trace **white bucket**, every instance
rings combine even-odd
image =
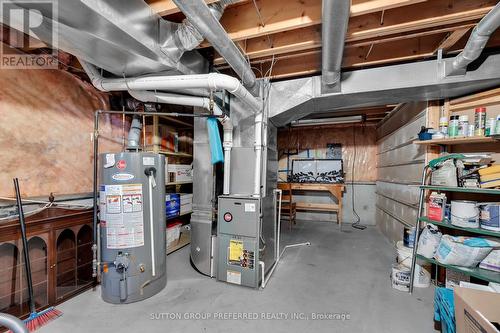
[[[402,291],[406,291],[407,292],[409,291],[410,281],[410,269],[402,265],[398,264],[393,264],[392,268],[391,277],[392,288]]]
[[[398,263],[393,265],[393,275],[394,273],[394,266],[397,266],[397,271],[404,272],[408,272],[409,275],[413,256],[412,253],[413,249],[408,247],[404,246],[403,241],[399,241],[396,243],[396,247],[397,259]],[[431,278],[430,274],[425,268],[418,264],[415,264],[415,272],[414,287],[426,288],[430,286],[430,282]],[[401,290],[403,277],[401,272],[396,280],[396,287],[395,284],[394,279],[390,278],[393,280],[393,288]],[[409,279],[408,281],[408,287],[409,285]]]
[[[479,228],[479,210],[476,202],[472,201],[460,200],[451,200],[451,224],[462,227],[471,228]]]

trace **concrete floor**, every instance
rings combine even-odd
[[[374,227],[361,231],[345,225],[342,234],[336,225],[319,222],[304,222],[298,224],[291,235],[284,229],[283,243],[310,241],[312,246],[291,249],[287,251],[265,290],[261,291],[221,283],[200,275],[193,270],[189,263],[189,246],[170,255],[167,260],[168,282],[166,289],[156,296],[138,303],[127,305],[113,305],[105,303],[100,299],[99,290],[86,292],[58,306],[64,315],[41,329],[39,333],[120,332],[185,332],[288,332],[433,332],[433,288],[419,289],[412,296],[391,288],[389,274],[393,256],[393,248]],[[344,314],[345,320],[314,318],[314,313]],[[219,316],[242,316],[244,312],[252,316],[271,316],[266,319],[224,319]],[[212,316],[212,318],[188,320],[183,317],[190,316]],[[280,317],[295,313],[297,318],[293,320]],[[181,319],[169,318],[180,315]]]

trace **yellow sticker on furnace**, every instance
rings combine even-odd
[[[229,261],[239,261],[240,259],[243,255],[243,243],[242,241],[234,240],[230,240],[229,255]]]

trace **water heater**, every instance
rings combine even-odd
[[[100,211],[101,291],[103,300],[110,303],[131,303],[150,297],[162,290],[166,285],[166,249],[165,190],[165,157],[156,153],[133,152],[100,154],[99,166],[100,191],[99,195]]]

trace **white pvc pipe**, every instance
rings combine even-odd
[[[230,118],[226,116],[226,117],[219,119],[223,127],[223,137],[224,159],[224,171],[223,190],[223,194],[226,195],[230,194],[230,179],[231,157],[231,152],[233,144],[233,126],[232,122]]]
[[[94,66],[81,60],[82,66],[89,76],[94,86],[101,91],[145,90],[177,90],[197,88],[205,88],[212,91],[221,90],[226,90],[243,101],[255,112],[259,112],[262,106],[260,101],[253,96],[236,78],[224,74],[214,73],[204,74],[168,76],[164,75],[158,76],[147,76],[131,78],[103,78]]]
[[[261,191],[260,189],[261,185],[261,172],[262,150],[262,133],[263,115],[262,111],[255,116],[255,141],[254,145],[255,155],[256,160],[255,160],[254,183],[254,190],[253,197],[260,197]]]
[[[144,102],[159,103],[180,105],[189,106],[200,107],[205,109],[210,110],[211,104],[210,99],[206,97],[190,96],[187,95],[159,92],[135,90],[128,90],[129,94],[136,99]],[[217,104],[213,103],[213,113],[215,116],[219,116],[223,114],[222,110],[220,108]]]

